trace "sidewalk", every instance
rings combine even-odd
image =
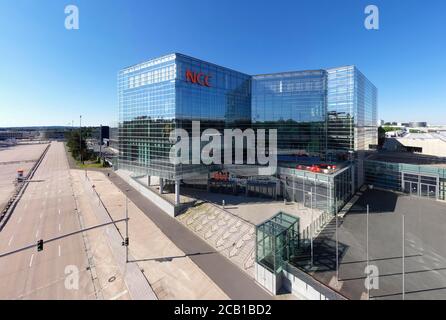
[[[114,173],[111,173],[109,178],[114,184],[109,183],[107,188],[102,188],[101,194],[104,196],[113,196],[110,192],[112,186],[118,187],[121,191],[126,192],[130,200],[139,208],[143,209],[144,214],[150,219],[146,219],[157,226],[170,242],[176,245],[178,250],[182,251],[197,266],[231,299],[237,299],[241,300],[254,299],[258,300],[267,299],[272,299],[273,297],[258,285],[249,275],[244,272],[222,255],[216,252],[213,248],[174,218],[169,216],[134,189],[122,179]],[[163,246],[163,242],[159,242],[150,247],[149,253],[159,246]],[[140,225],[140,232],[146,233],[150,232]],[[142,247],[147,248],[150,242],[146,242]],[[90,175],[97,174],[89,171]],[[120,213],[121,218],[124,213]]]
[[[146,299],[157,299],[139,269],[125,264],[125,253],[124,249],[121,245],[122,240],[114,225],[104,227],[84,232],[84,238],[86,242],[87,250],[96,291],[99,299],[115,300],[120,299],[133,299],[137,300]],[[90,182],[85,180],[85,175],[83,171],[79,170],[71,170],[71,174],[73,183],[73,190],[76,196],[80,218],[83,228],[109,222],[110,220],[105,211],[100,205],[96,195],[92,191]]]
[[[104,227],[105,231],[106,241],[112,254],[117,270],[121,273],[128,290],[130,297],[134,300],[156,300],[157,298],[146,278],[139,268],[137,264],[126,263],[126,248],[122,244],[123,238],[122,233],[118,231],[114,225],[111,225]],[[82,171],[77,170],[81,186],[83,187],[84,195],[86,195],[97,218],[99,223],[106,223],[112,221],[112,219],[103,204],[99,199],[96,193],[93,189],[93,183],[89,178],[82,174]],[[133,260],[130,254],[129,255],[129,260]]]
[[[192,260],[187,254],[179,248],[133,203],[129,200],[128,204],[129,222],[129,266],[137,266],[143,273],[153,289],[158,299],[186,299],[190,300],[209,299],[227,299],[228,297]],[[94,184],[95,188],[114,221],[125,217],[125,196],[102,172],[94,171],[88,171],[90,184]],[[121,235],[125,236],[125,222],[117,223]],[[112,224],[109,229],[117,230]],[[205,256],[209,252],[200,252]]]

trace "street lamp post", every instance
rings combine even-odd
[[[311,252],[311,266],[313,266],[314,258],[314,250],[313,241],[314,233],[313,214],[313,188],[311,188],[311,190],[309,194],[310,196],[311,215],[310,232],[311,236],[310,240]]]
[[[82,154],[82,128],[81,124],[82,120],[82,115],[80,115],[80,123],[79,132],[80,140],[79,138],[80,146],[79,144],[80,159],[81,163],[83,163]]]
[[[405,216],[403,213],[402,218],[402,300],[405,300]]]
[[[366,256],[367,270],[369,270],[369,205],[367,205],[366,218]],[[370,286],[371,285],[367,286],[367,296],[369,300],[370,298]]]
[[[128,248],[129,242],[128,244],[129,239],[128,234],[128,197],[126,193],[126,241],[125,239],[126,243],[126,263],[128,263]]]
[[[335,225],[336,243],[336,281],[339,282],[339,259],[338,240],[338,221],[337,206],[337,202],[336,193],[335,196],[335,221],[336,227]]]

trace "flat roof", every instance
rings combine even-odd
[[[241,74],[246,76],[250,76],[250,75],[240,71],[227,67],[223,66],[197,58],[181,53],[177,52],[174,52],[146,60],[121,69],[118,73],[122,73],[124,74],[132,72],[141,70],[153,65],[159,64],[165,62],[174,60],[178,57],[180,57],[196,61],[201,63],[205,63],[212,66]]]
[[[405,139],[424,140],[435,140],[433,139],[440,140],[446,142],[446,133],[444,132],[425,132],[423,133],[408,133],[408,134],[401,137],[398,137],[398,141],[400,139]]]
[[[412,153],[408,152],[401,152],[379,151],[381,152],[376,152],[369,155],[366,160],[380,161],[385,162],[410,164],[414,165],[431,166],[437,167],[446,168],[446,158],[443,158],[425,155]]]

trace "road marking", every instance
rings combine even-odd
[[[22,220],[22,217],[19,217],[17,222],[19,225]]]
[[[58,249],[58,255],[60,258],[61,254],[61,247],[59,244]]]
[[[61,231],[61,224],[59,222],[59,231]]]
[[[61,193],[61,189],[60,190],[59,188],[58,193]]]
[[[32,254],[30,260],[29,267],[31,267],[32,266],[34,254]]]
[[[38,231],[37,229],[35,237],[37,238],[39,233],[39,229]]]
[[[126,294],[126,293],[129,291],[125,290],[120,293],[110,298],[110,300],[115,300]]]
[[[58,210],[58,214],[60,215],[61,214],[61,210],[59,208]]]
[[[43,215],[43,213],[40,214],[40,219],[42,219]]]
[[[10,246],[14,237],[15,236],[11,236],[11,237],[8,243],[8,246]]]

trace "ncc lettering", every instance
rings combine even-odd
[[[187,70],[186,73],[186,80],[187,82],[191,82],[195,84],[198,84],[202,86],[211,87],[210,82],[209,84],[210,75],[205,75],[204,73],[200,72],[193,72],[189,70]]]

